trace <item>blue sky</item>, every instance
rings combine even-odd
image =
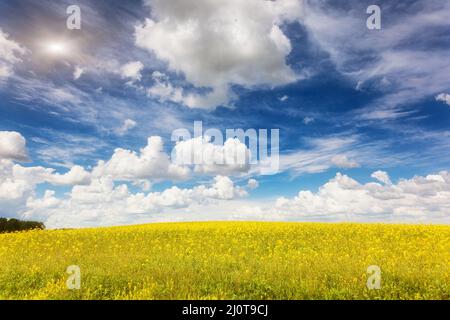
[[[77,1],[81,11],[81,30],[68,30],[66,9],[72,1],[19,1],[0,1],[0,110],[0,161],[0,203],[5,215],[44,220],[50,227],[104,225],[161,221],[243,219],[249,220],[449,222],[450,177],[447,172],[450,162],[450,38],[450,4],[440,1],[376,1],[381,10],[381,31],[366,28],[367,8],[373,1],[306,1],[288,0],[266,1],[161,1]],[[280,169],[277,174],[265,175],[249,168],[176,166],[166,161],[174,146],[170,134],[179,127],[193,131],[194,121],[203,121],[203,128],[216,128],[224,132],[228,128],[280,129]],[[149,137],[156,137],[144,152]]]

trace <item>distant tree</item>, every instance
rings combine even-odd
[[[41,222],[33,221],[23,221],[16,219],[13,218],[9,219],[4,218],[0,218],[0,233],[14,232],[19,231],[34,230],[36,229],[41,230],[45,229],[45,225]]]
[[[4,218],[0,218],[0,233],[3,232],[5,232],[7,227],[8,219]]]

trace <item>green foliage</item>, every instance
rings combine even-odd
[[[23,221],[16,219],[12,219],[0,218],[0,233],[5,233],[21,231],[34,230],[39,229],[37,230],[41,230],[45,229],[45,225],[41,222],[31,221]]]

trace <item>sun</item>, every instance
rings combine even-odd
[[[68,44],[63,41],[50,41],[45,44],[45,51],[49,54],[59,56],[68,54],[69,50]]]

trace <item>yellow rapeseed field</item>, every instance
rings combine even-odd
[[[94,229],[39,231],[0,235],[0,299],[450,299],[450,226],[362,224],[264,223],[242,222],[211,222],[207,223],[174,223]],[[78,265],[81,271],[81,286],[79,290],[68,290],[66,282],[69,276],[66,272],[69,265]],[[366,285],[369,275],[366,269],[371,265],[379,266],[381,273],[381,289],[369,290]]]

